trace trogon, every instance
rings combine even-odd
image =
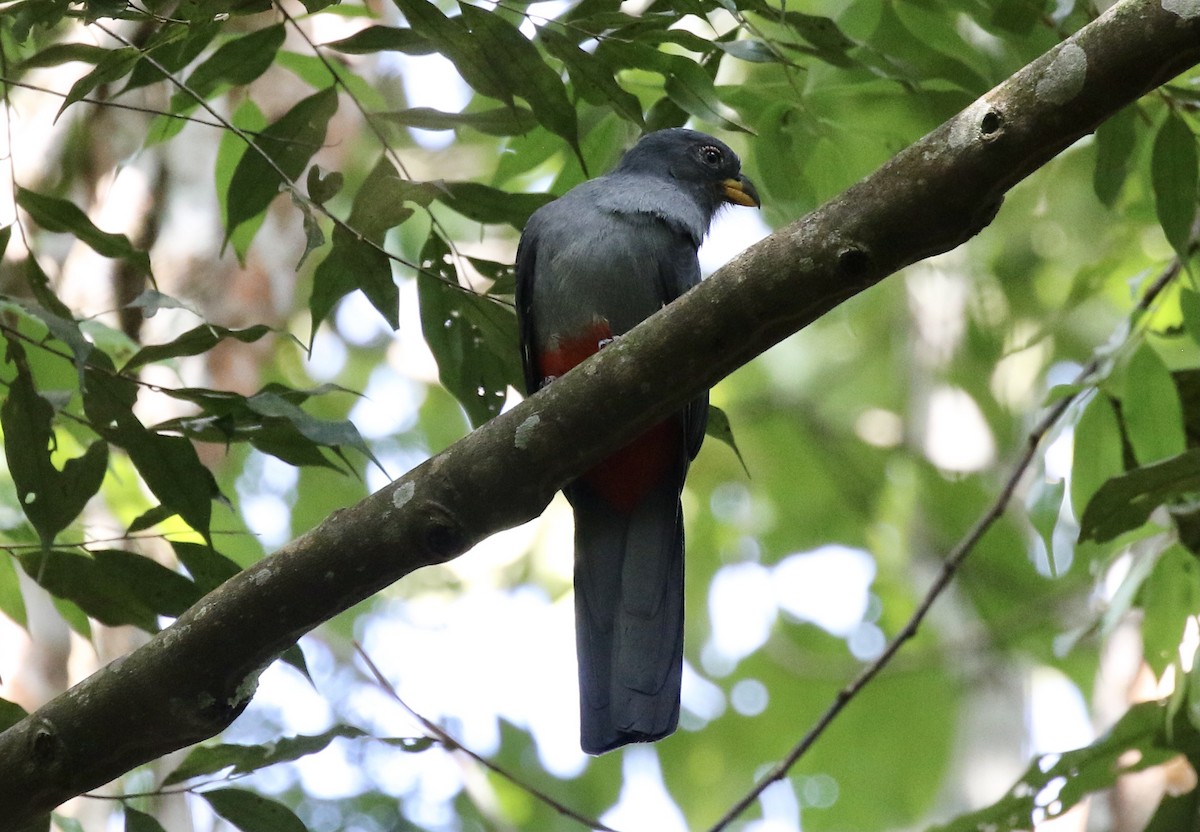
[[[697,251],[717,210],[727,203],[757,207],[760,201],[752,183],[740,173],[740,159],[724,142],[689,129],[666,129],[645,135],[610,173],[580,185],[532,214],[518,247],[516,301],[526,388],[531,395],[700,282]],[[698,450],[707,427],[707,393],[602,461],[564,489],[575,516],[575,598],[582,749],[595,755],[632,742],[653,741],[670,734],[678,724],[683,647],[683,575],[684,535],[680,497],[688,467]]]

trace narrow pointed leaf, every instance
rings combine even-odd
[[[1102,203],[1109,207],[1113,205],[1129,173],[1129,160],[1136,143],[1136,132],[1137,110],[1133,106],[1125,108],[1099,126],[1095,133],[1097,153],[1093,181],[1093,189]]]
[[[523,228],[529,217],[535,210],[553,200],[553,195],[541,193],[511,193],[479,183],[469,182],[439,182],[439,200],[460,214],[482,223],[506,223],[518,229]]]
[[[164,828],[153,816],[143,813],[125,804],[124,809],[124,832],[167,832]]]
[[[205,324],[187,331],[169,343],[144,347],[127,361],[121,372],[130,373],[150,363],[178,357],[199,355],[207,352],[219,343],[230,339],[245,343],[254,343],[272,331],[271,327],[261,324],[239,330],[233,330],[209,324]]]
[[[706,434],[728,446],[734,453],[747,476],[751,475],[737,445],[731,425],[727,415],[722,409],[710,403],[708,410],[708,417],[706,425]]]
[[[171,541],[171,546],[180,562],[185,567],[202,594],[206,594],[241,571],[241,567],[229,558],[215,551],[211,546],[183,541]]]
[[[1200,492],[1200,449],[1193,449],[1166,460],[1132,470],[1109,480],[1102,485],[1088,503],[1081,520],[1080,539],[1104,542],[1143,525],[1155,509],[1174,500]]]
[[[194,69],[185,82],[187,88],[206,100],[224,86],[245,85],[255,80],[270,67],[285,38],[285,26],[279,23],[225,42],[217,50]],[[179,91],[172,100],[172,110],[178,112],[196,106],[195,98],[187,92]]]
[[[537,120],[530,110],[516,105],[509,107],[462,113],[449,113],[430,108],[421,107],[373,114],[371,117],[406,127],[429,130],[450,130],[462,127],[469,127],[489,135],[508,136],[523,134],[537,126]]]
[[[140,52],[134,47],[123,47],[117,49],[109,50],[107,54],[100,59],[95,68],[74,83],[64,100],[58,112],[59,116],[68,106],[85,98],[98,87],[120,79],[130,72],[141,58]]]
[[[46,547],[50,546],[58,534],[77,518],[86,504],[99,491],[107,466],[107,445],[103,442],[93,442],[80,457],[68,459],[60,472],[50,459],[55,440],[52,424],[55,409],[37,391],[20,343],[10,340],[8,344],[8,359],[16,368],[16,374],[8,387],[8,393],[0,410],[0,423],[3,427],[5,456],[22,509]]]
[[[343,39],[324,44],[325,47],[349,54],[367,54],[394,51],[412,55],[420,55],[433,54],[439,50],[424,36],[409,28],[374,25]]]
[[[452,62],[466,83],[482,94],[511,104],[513,91],[506,86],[504,69],[491,63],[482,52],[461,18],[449,18],[440,11],[435,4],[424,0],[394,0],[412,28],[428,39],[438,51]]]
[[[238,789],[226,788],[201,793],[201,797],[208,801],[214,812],[243,832],[308,832],[307,827],[292,811],[282,804],[252,792]]]
[[[548,130],[566,140],[576,155],[581,157],[576,110],[569,99],[559,74],[550,68],[535,46],[511,23],[495,11],[489,11],[477,6],[460,2],[462,16],[485,60],[504,73],[504,81],[507,89],[527,102],[540,123]]]
[[[422,270],[417,277],[422,327],[425,338],[438,363],[440,380],[465,409],[473,426],[479,426],[500,412],[505,400],[507,386],[517,381],[514,370],[504,356],[515,353],[515,319],[513,339],[502,345],[491,342],[485,335],[480,318],[487,320],[487,313],[470,307],[476,302],[493,303],[457,287],[457,277],[445,241],[432,234],[424,248],[421,259]]]
[[[1151,169],[1156,211],[1160,224],[1169,243],[1182,256],[1186,255],[1196,210],[1198,173],[1197,141],[1184,119],[1170,111],[1165,121],[1158,131],[1154,142],[1151,161]]]
[[[134,625],[150,633],[157,630],[156,612],[143,602],[126,582],[112,573],[98,567],[95,561],[86,556],[64,551],[33,552],[19,557],[22,567],[32,579],[53,596],[72,602],[90,617],[109,626]]]
[[[135,248],[124,234],[104,232],[97,228],[82,210],[70,201],[38,193],[18,186],[17,191],[17,203],[44,229],[54,232],[70,233],[98,253],[106,257],[123,259],[147,275],[152,273],[148,254]]]
[[[227,238],[243,223],[263,213],[284,184],[280,171],[288,183],[297,179],[312,156],[323,144],[327,125],[337,108],[337,93],[331,86],[302,100],[255,138],[256,149],[248,149],[238,163],[233,173],[226,196]]]
[[[563,63],[577,92],[593,104],[609,106],[623,118],[639,126],[644,126],[644,118],[641,105],[636,96],[622,88],[616,79],[614,69],[594,54],[585,51],[551,25],[547,25],[538,30],[538,38],[548,52]]]
[[[1142,344],[1132,357],[1127,367],[1125,393],[1122,399],[1122,413],[1128,438],[1138,462],[1144,465],[1171,457],[1183,452],[1185,447],[1182,404],[1174,381],[1164,362],[1150,345]]]

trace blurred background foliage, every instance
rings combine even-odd
[[[576,748],[569,511],[557,500],[541,520],[495,537],[457,561],[416,574],[316,630],[266,675],[254,704],[220,741],[149,765],[55,813],[57,829],[574,829],[580,826],[530,790],[621,830],[706,828],[793,745],[914,612],[947,553],[997,498],[1040,415],[1066,395],[1075,398],[1047,433],[1004,515],[983,538],[917,635],[779,784],[772,785],[734,826],[759,831],[921,828],[1172,829],[1195,815],[1197,572],[1200,300],[1195,283],[1197,78],[1194,71],[1133,105],[1021,184],[979,238],[863,293],[721,383],[712,398],[729,416],[741,457],[710,440],[688,477],[688,621],[683,728],[665,742],[588,760]],[[1068,0],[716,0],[295,3],[35,0],[0,4],[0,68],[4,87],[0,286],[5,473],[0,482],[0,690],[5,725],[141,642],[221,580],[447,446],[518,397],[511,264],[520,226],[537,205],[611,166],[642,131],[687,123],[730,141],[763,194],[762,223],[743,210],[722,217],[703,252],[706,269],[833,196],[1095,17],[1101,9]],[[519,780],[515,783],[450,749],[388,691]],[[388,681],[380,688],[355,650],[356,640]]]

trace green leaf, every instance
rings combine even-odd
[[[20,705],[5,699],[0,698],[0,731],[3,731],[27,717],[28,713]]]
[[[49,280],[34,257],[25,260],[25,274],[28,285],[40,305],[30,304],[19,305],[22,311],[41,321],[53,336],[68,346],[72,354],[76,371],[81,379],[85,366],[93,353],[94,345],[85,335],[69,309],[61,301],[50,286]]]
[[[310,442],[332,448],[352,447],[378,464],[356,427],[348,420],[324,420],[311,416],[295,404],[274,392],[263,391],[247,399],[247,405],[255,412],[265,417],[285,420]]]
[[[129,524],[127,531],[131,535],[135,533],[149,529],[173,517],[176,513],[169,508],[160,504],[153,507],[142,513]]]
[[[736,443],[732,428],[727,415],[722,409],[710,403],[708,407],[708,417],[705,434],[728,446],[734,453],[748,478],[750,473]]]
[[[175,23],[167,24],[153,34],[141,47],[142,56],[153,56],[153,63],[144,57],[135,66],[126,85],[122,90],[121,94],[161,81],[180,71],[194,60],[207,47],[220,31],[220,25],[216,20],[207,22]]]
[[[437,182],[439,189],[438,199],[452,209],[469,218],[485,224],[506,223],[518,229],[522,229],[533,212],[554,199],[554,195],[539,193],[511,193],[479,183],[469,182]]]
[[[534,128],[538,122],[532,112],[522,107],[515,106],[462,113],[449,113],[429,108],[420,107],[372,114],[371,118],[380,119],[406,127],[429,130],[450,130],[462,127],[469,127],[489,135],[504,136],[523,134]]]
[[[1172,376],[1155,350],[1144,342],[1133,355],[1126,369],[1125,393],[1122,398],[1122,413],[1129,440],[1139,463],[1146,464],[1175,456],[1183,451],[1185,446],[1182,405]]]
[[[16,201],[46,231],[70,233],[98,253],[106,257],[123,259],[147,276],[152,273],[148,254],[135,248],[126,235],[103,232],[94,225],[84,212],[72,202],[38,193],[18,186]]]
[[[192,749],[180,765],[165,778],[163,785],[174,785],[199,776],[216,774],[228,768],[232,768],[231,775],[245,774],[276,764],[295,761],[303,757],[323,751],[337,738],[357,739],[369,736],[360,729],[346,725],[337,725],[320,734],[284,737],[262,745],[219,744],[198,746]]]
[[[111,549],[92,551],[92,556],[98,568],[129,587],[131,592],[146,606],[158,614],[169,617],[177,617],[200,599],[204,593],[191,580],[148,557],[128,551]]]
[[[144,347],[128,360],[122,369],[123,373],[129,374],[146,365],[154,362],[177,357],[200,355],[207,352],[221,342],[230,339],[245,343],[255,342],[274,330],[270,327],[260,324],[241,330],[233,330],[209,324],[203,324],[184,333],[168,343]]]
[[[1116,413],[1109,398],[1101,392],[1097,393],[1087,405],[1074,428],[1074,446],[1071,485],[1071,503],[1076,517],[1081,516],[1092,497],[1106,480],[1124,471],[1122,440]]]
[[[384,108],[391,102],[382,95],[377,87],[342,64],[325,60],[320,55],[281,50],[276,59],[276,66],[288,70],[314,89],[323,89],[329,87],[344,87],[365,111],[376,111]]]
[[[93,426],[109,442],[124,448],[150,491],[165,505],[177,513],[195,530],[208,538],[213,499],[221,496],[212,474],[200,461],[191,442],[182,437],[165,435],[148,430],[132,412],[138,389],[130,379],[88,368],[84,391],[84,408]]]
[[[1185,256],[1190,240],[1192,224],[1196,214],[1197,184],[1200,173],[1196,146],[1197,140],[1185,121],[1173,112],[1168,112],[1167,118],[1158,131],[1153,146],[1151,162],[1152,180],[1157,216],[1168,241],[1180,256]]]
[[[304,653],[297,642],[285,650],[280,655],[280,660],[291,666],[301,673],[316,690],[316,685],[308,668]]]
[[[0,410],[0,424],[3,428],[5,456],[22,509],[38,533],[44,547],[49,547],[60,532],[79,516],[88,501],[98,492],[106,471],[108,455],[106,442],[93,442],[82,456],[67,460],[60,472],[53,463],[50,454],[56,443],[52,425],[54,409],[47,400],[37,393],[22,346],[11,338],[8,343],[8,360],[16,367],[16,375],[9,385],[8,394]]]
[[[395,51],[410,55],[423,55],[437,53],[437,48],[427,38],[411,29],[377,25],[373,25],[341,40],[323,44],[326,47],[349,54],[365,54]]]
[[[307,832],[307,827],[292,811],[282,804],[252,792],[236,789],[226,788],[205,792],[199,795],[208,801],[214,812],[244,832]]]
[[[847,36],[830,17],[812,15],[794,11],[789,11],[784,14],[785,24],[818,51],[818,56],[827,62],[837,66],[845,66],[852,63],[844,53],[858,44]]]
[[[177,433],[197,441],[216,443],[248,442],[254,447],[296,466],[320,466],[346,473],[352,469],[331,463],[319,449],[327,447],[344,460],[343,447],[353,447],[372,460],[371,452],[349,421],[326,421],[313,418],[300,409],[299,405],[313,395],[334,391],[344,392],[342,388],[326,385],[311,391],[297,391],[272,383],[250,398],[233,393],[195,388],[177,388],[163,391],[174,398],[196,404],[202,410],[199,415],[173,419],[155,426],[158,433]]]
[[[223,224],[229,226],[228,206],[230,189],[234,173],[247,154],[255,153],[242,138],[231,131],[226,131],[219,142],[215,170],[216,191],[221,207]],[[246,98],[234,112],[231,123],[245,133],[256,134],[267,126],[266,119],[252,99]],[[250,244],[265,218],[265,211],[240,226],[231,237],[235,252],[247,251]]]
[[[750,132],[724,115],[725,108],[719,101],[712,79],[705,69],[686,57],[668,54],[640,43],[606,40],[597,48],[596,55],[619,66],[635,67],[662,75],[664,79],[664,90],[671,102],[688,114],[705,121],[720,125],[725,129],[743,132]]]
[[[620,86],[615,77],[615,71],[597,56],[585,51],[551,25],[545,25],[538,30],[538,38],[548,52],[563,63],[577,92],[592,104],[608,106],[624,119],[639,126],[644,126],[644,118],[641,105],[637,97]]]
[[[1185,287],[1181,287],[1179,293],[1179,299],[1183,320],[1184,328],[1187,334],[1196,345],[1200,345],[1200,293]]]
[[[332,86],[301,100],[282,116],[255,137],[255,149],[248,149],[240,159],[233,173],[225,199],[227,226],[226,243],[241,224],[264,213],[285,182],[294,182],[300,175],[311,157],[323,144],[327,125],[337,108],[337,92]],[[244,256],[245,249],[239,249],[239,256]]]
[[[332,248],[314,272],[312,294],[309,301],[313,337],[338,300],[356,289],[361,288],[394,330],[399,327],[399,291],[393,279],[389,258],[385,252],[340,226],[334,229]]]
[[[101,57],[95,68],[75,82],[65,98],[57,114],[56,119],[70,105],[83,99],[99,86],[114,82],[129,73],[141,58],[141,53],[134,47],[124,47],[107,50],[107,54]]]
[[[381,738],[380,741],[390,746],[397,748],[408,753],[420,753],[428,750],[438,744],[437,740],[431,737],[400,737],[398,738]]]
[[[465,82],[474,89],[482,94],[511,104],[513,91],[506,87],[503,66],[497,66],[487,59],[460,18],[448,18],[432,3],[425,0],[394,0],[412,28],[422,34],[439,52],[453,63]]]
[[[286,32],[284,24],[279,23],[227,41],[194,69],[185,82],[186,87],[203,99],[207,99],[225,87],[249,84],[270,68],[279,49],[283,44]],[[196,98],[184,91],[176,92],[171,103],[173,112],[185,111],[197,105]]]
[[[1172,544],[1159,556],[1154,568],[1142,587],[1140,601],[1143,614],[1141,627],[1145,660],[1154,672],[1156,678],[1161,678],[1167,667],[1180,659],[1179,651],[1187,621],[1200,612],[1200,564],[1195,557],[1181,546]]]
[[[240,572],[241,568],[237,563],[215,551],[211,546],[183,541],[170,541],[172,548],[180,562],[188,571],[202,594],[206,594]]]
[[[344,184],[344,176],[338,171],[332,171],[325,175],[319,165],[313,165],[309,170],[306,180],[306,187],[310,199],[317,204],[323,204],[331,199],[341,191]]]
[[[356,232],[365,238],[381,245],[387,232],[405,221],[413,214],[413,210],[403,203],[414,194],[413,185],[400,177],[392,162],[384,154],[378,161],[355,195],[348,224]]]
[[[744,61],[755,63],[775,63],[782,62],[782,58],[763,41],[751,39],[739,39],[726,41],[714,41],[712,44],[727,54]]]
[[[126,804],[124,808],[124,832],[166,832],[163,826],[152,816],[139,811]]]
[[[1090,794],[1112,786],[1120,776],[1133,771],[1139,771],[1161,763],[1178,753],[1166,743],[1164,734],[1165,708],[1158,702],[1148,702],[1132,706],[1111,730],[1087,747],[1036,759],[1021,778],[1003,798],[986,808],[960,816],[947,824],[932,827],[928,832],[976,832],[983,829],[1000,832],[1031,829],[1038,822],[1060,816]],[[1043,794],[1046,787],[1057,780],[1063,784],[1052,801]]]
[[[1136,143],[1136,126],[1138,111],[1134,105],[1123,109],[1100,125],[1095,132],[1095,138],[1097,151],[1093,182],[1094,191],[1101,202],[1108,207],[1113,206],[1128,176],[1130,159]]]
[[[541,124],[548,130],[566,140],[582,164],[576,110],[569,99],[559,74],[549,67],[535,46],[511,23],[499,14],[459,0],[462,17],[484,59],[503,74],[503,82],[506,90],[526,101]]]
[[[1081,520],[1080,539],[1104,542],[1143,525],[1157,507],[1200,490],[1200,449],[1193,449],[1170,459],[1135,469],[1105,482],[1087,504]]]
[[[993,13],[992,20],[993,25],[1011,32],[1022,35],[1028,35],[1036,25],[1040,23],[1045,13],[1046,0],[1000,0]]]
[[[154,632],[158,630],[156,612],[114,571],[102,568],[95,560],[86,556],[62,551],[47,551],[22,555],[19,560],[25,572],[51,595],[74,603],[89,616],[109,626],[134,625],[148,632]]]
[[[473,426],[479,426],[498,414],[505,401],[506,389],[510,384],[520,386],[521,375],[517,361],[515,316],[511,311],[460,287],[445,241],[434,233],[426,243],[421,256],[422,269],[418,276],[418,290],[422,328],[425,338],[438,364],[440,381],[462,405]],[[482,309],[480,304],[490,304],[494,309]],[[510,319],[505,325],[500,316]]]
[[[153,289],[146,289],[130,302],[125,304],[125,308],[136,309],[141,309],[145,318],[152,318],[160,309],[184,309],[200,317],[200,312],[188,303]]]
[[[73,42],[52,44],[19,62],[16,67],[19,74],[32,69],[58,66],[65,63],[78,62],[96,65],[113,50],[88,43]]]
[[[293,206],[301,213],[305,238],[305,245],[294,268],[298,272],[307,260],[311,253],[324,246],[326,239],[323,229],[310,202],[305,201],[297,192],[293,191],[289,193]],[[316,170],[316,165],[309,171]]]
[[[0,611],[18,625],[24,628],[28,626],[27,611],[13,559],[9,557],[0,557]],[[0,726],[1,731],[5,726]]]

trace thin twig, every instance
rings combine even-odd
[[[707,832],[723,831],[756,800],[768,786],[785,778],[792,767],[813,745],[857,694],[887,666],[907,641],[914,637],[934,603],[946,589],[980,539],[1003,514],[1020,481],[1030,467],[1041,442],[1085,390],[1078,390],[1058,400],[1037,423],[1030,433],[1012,471],[994,501],[948,555],[928,591],[906,624],[893,638],[882,653],[849,684],[838,692],[834,700],[813,726],[793,747],[790,752],[723,815]],[[1144,312],[1180,272],[1182,265],[1177,257],[1157,278],[1133,310],[1133,314]],[[1096,355],[1083,367],[1075,379],[1077,384],[1086,383],[1106,359]]]
[[[215,128],[223,129],[228,125],[194,117],[162,110],[152,107],[129,104],[109,99],[100,99],[86,96],[76,100],[76,103],[85,103],[104,107],[108,107],[184,121]],[[0,75],[0,84],[27,89],[65,99],[69,94],[60,91],[30,83],[19,81]],[[258,135],[260,131],[247,130],[247,135]]]
[[[483,766],[563,815],[591,829],[607,832],[618,832],[596,819],[590,818],[562,804],[549,795],[533,786],[523,782],[510,772],[468,748],[442,728],[417,712],[402,699],[358,641],[353,641],[354,648],[381,689],[417,720],[427,732],[448,750],[462,752]]]

